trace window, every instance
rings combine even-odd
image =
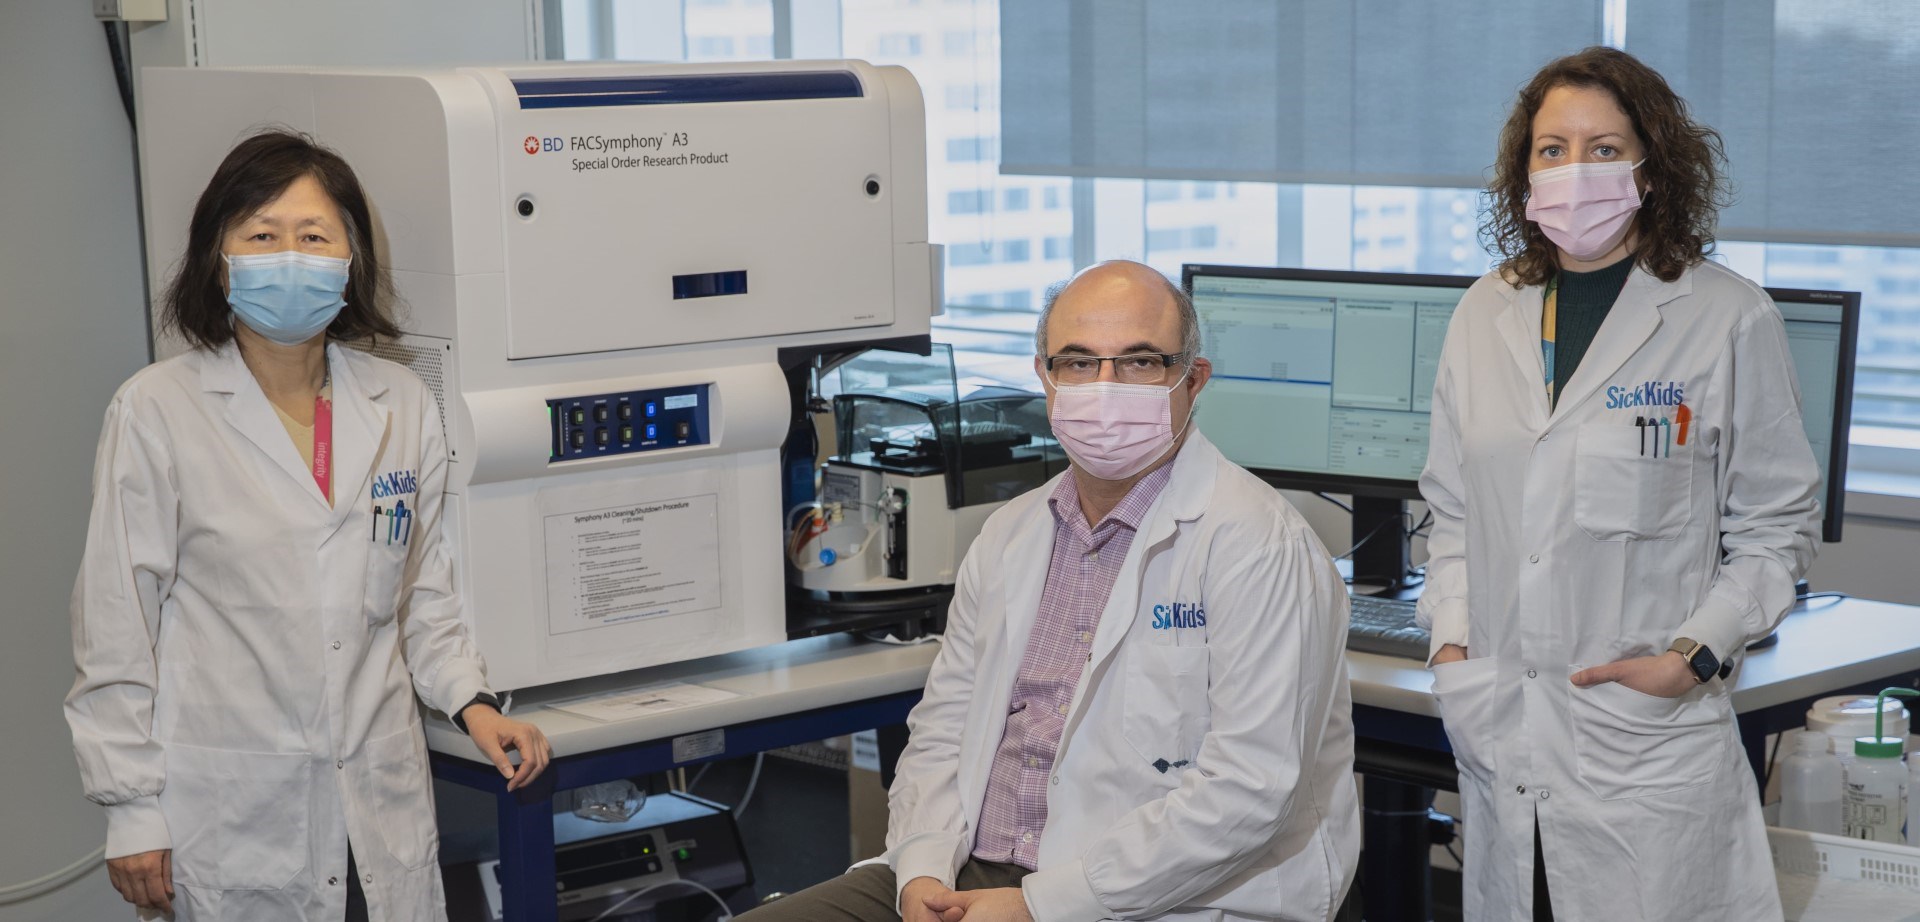
[[[961,137],[949,139],[946,143],[947,158],[948,162],[967,162],[990,161],[997,158],[997,139],[982,137]]]
[[[1167,181],[1148,181],[1146,187],[1146,201],[1153,202],[1175,201],[1181,198],[1183,183]]]
[[[1095,138],[1150,139],[1145,146],[1054,148],[1063,163],[1086,152],[1140,158],[1157,180],[1111,177],[1090,168],[1053,176],[1007,147],[1006,125],[1026,134],[1064,124],[1002,115],[1002,106],[1071,105],[1066,98],[1002,97],[1003,56],[1032,55],[1009,72],[1058,61],[1058,44],[1030,41],[1062,0],[1017,5],[996,0],[844,0],[824,6],[792,3],[786,39],[776,42],[771,0],[682,0],[681,4],[560,0],[566,57],[647,60],[765,59],[784,46],[797,56],[854,58],[909,68],[928,99],[929,239],[946,244],[948,312],[935,320],[936,336],[954,343],[963,374],[1031,387],[1032,316],[1047,288],[1074,270],[1075,254],[1140,259],[1176,278],[1183,262],[1200,262],[1477,275],[1492,265],[1478,232],[1482,201],[1475,183],[1491,135],[1439,139],[1430,151],[1379,143],[1376,129],[1355,122],[1336,164],[1303,163],[1321,185],[1222,180],[1228,160],[1263,150],[1282,158],[1315,151],[1294,129],[1345,105],[1330,104],[1223,128],[1231,146],[1199,130],[1125,133],[1148,110],[1177,125],[1224,125],[1214,114],[1242,105],[1265,105],[1255,92],[1215,99],[1200,91],[1219,67],[1195,75],[1154,57],[1175,82],[1149,88],[1141,110],[1110,104],[1090,110]],[[1833,73],[1860,85],[1902,85],[1888,62],[1907,46],[1895,40],[1876,45],[1853,5],[1786,0],[1746,5],[1717,0],[1668,5],[1646,0],[1540,0],[1545,10],[1606,9],[1609,23],[1541,11],[1536,18],[1573,24],[1530,34],[1439,86],[1411,91],[1449,106],[1476,93],[1505,97],[1546,55],[1600,41],[1621,42],[1665,72],[1705,120],[1749,145],[1765,145],[1810,117],[1837,127],[1799,135],[1859,137],[1839,110],[1879,98],[1833,90]],[[1778,161],[1768,173],[1746,177],[1719,246],[1737,270],[1769,286],[1854,289],[1863,293],[1854,417],[1856,458],[1888,459],[1907,475],[1920,475],[1920,248],[1760,243],[1773,216],[1848,216],[1848,209],[1801,207],[1821,187],[1782,181]],[[1353,21],[1373,38],[1327,52],[1359,68],[1390,52],[1396,29],[1479,30],[1480,24],[1422,9],[1404,24]],[[1338,71],[1334,100],[1366,95],[1404,66],[1389,59],[1384,69]],[[1860,54],[1735,54],[1781,42],[1837,43]],[[1188,46],[1265,67],[1276,59],[1267,45],[1221,50],[1202,42]],[[1248,14],[1288,44],[1309,40],[1287,31],[1285,5]],[[1461,187],[1368,185],[1401,176],[1462,176]],[[1319,81],[1321,73],[1281,69],[1267,85]],[[1166,156],[1196,157],[1222,155],[1212,175]],[[1172,28],[1191,40],[1205,4]],[[1746,112],[1740,87],[1773,88]],[[1836,99],[1835,115],[1806,104],[1823,93]],[[1893,124],[1888,145],[1919,132],[1913,125]],[[805,35],[828,35],[838,47],[806,46]],[[1368,119],[1403,115],[1403,107],[1361,113]],[[1894,227],[1873,242],[1905,242]],[[1420,40],[1444,52],[1450,43],[1422,34]],[[1171,36],[1158,26],[1142,34],[1158,42]],[[1858,142],[1847,156],[1885,147]],[[1677,65],[1686,60],[1719,62],[1712,67]],[[1792,157],[1828,148],[1798,146]],[[1099,66],[1129,66],[1119,55]],[[1746,162],[1728,141],[1736,168]]]
[[[1878,447],[1920,450],[1920,248],[1764,244],[1756,267],[1751,260],[1730,260],[1738,270],[1756,275],[1768,286],[1862,291],[1862,322],[1856,357],[1853,443]],[[1899,473],[1920,473],[1920,461],[1895,470]],[[1884,467],[1884,453],[1869,453],[1867,461],[1880,456]]]
[[[896,33],[880,37],[878,44],[879,54],[890,57],[915,57],[921,53],[921,35],[912,33]]]
[[[1186,249],[1187,231],[1181,228],[1171,228],[1169,229],[1153,229],[1146,232],[1145,243],[1147,251]]]
[[[980,266],[998,263],[1011,263],[1028,262],[1031,250],[1029,241],[1020,239],[987,244],[978,242],[950,245],[947,250],[949,266]]]
[[[948,213],[953,214],[977,214],[987,211],[990,200],[990,193],[985,190],[973,189],[948,192]]]

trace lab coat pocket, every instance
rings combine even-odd
[[[172,844],[174,877],[181,884],[215,890],[277,890],[285,888],[307,865],[311,757],[304,753],[261,753],[213,749],[168,742],[165,746],[167,778],[160,800]]]
[[[1497,723],[1495,712],[1498,661],[1490,656],[1434,665],[1432,689],[1460,773],[1477,785],[1488,786],[1494,782],[1496,768],[1493,755]]]
[[[1711,701],[1696,693],[1670,699],[1644,694],[1612,681],[1584,689],[1573,687],[1570,714],[1577,768],[1584,783],[1603,801],[1664,794],[1704,784],[1726,763],[1715,755],[1724,735],[1719,732],[1720,714]],[[1585,666],[1573,665],[1576,672]]]
[[[369,624],[376,627],[384,625],[394,620],[400,601],[400,590],[407,563],[408,547],[400,544],[387,545],[376,543],[370,547],[365,581],[364,610]]]
[[[1192,765],[1210,722],[1208,687],[1209,649],[1205,646],[1177,646],[1142,643],[1128,647],[1123,688],[1123,728],[1126,739],[1148,764],[1158,768],[1164,760],[1163,774],[1173,775],[1177,769]]]
[[[380,834],[390,854],[407,869],[419,869],[432,861],[437,853],[437,837],[430,777],[425,760],[424,743],[419,726],[415,724],[397,733],[369,741],[366,753],[372,783],[373,805]]]
[[[1598,541],[1677,539],[1691,519],[1693,445],[1675,445],[1657,429],[1612,423],[1584,425],[1578,429],[1574,475],[1575,521],[1586,534]]]

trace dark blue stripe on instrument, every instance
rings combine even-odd
[[[852,72],[838,71],[784,73],[629,77],[581,77],[524,79],[512,81],[523,109],[692,104],[755,101],[855,98],[864,96],[859,80]]]

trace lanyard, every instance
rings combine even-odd
[[[331,401],[324,394],[330,382],[330,366],[323,381],[321,393],[316,394],[315,401],[312,474],[321,493],[331,504],[330,473],[332,422]]]
[[[1541,331],[1541,345],[1543,357],[1544,383],[1550,408],[1556,400],[1555,386],[1556,374],[1555,343],[1557,331],[1557,299],[1558,275],[1548,282],[1544,297]]]

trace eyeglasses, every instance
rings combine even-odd
[[[1158,384],[1164,381],[1168,368],[1186,361],[1187,353],[1138,353],[1120,356],[1097,356],[1073,354],[1052,355],[1046,358],[1045,367],[1055,383],[1072,385],[1091,383],[1099,379],[1102,363],[1112,362],[1117,380],[1127,384]]]

